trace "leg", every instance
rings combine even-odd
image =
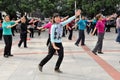
[[[4,52],[4,56],[7,56],[8,58],[8,54],[9,50],[8,52],[9,47],[8,49],[9,43],[8,37],[9,36],[5,35],[3,36],[5,45]]]
[[[50,43],[50,33],[46,44],[48,46]]]
[[[2,40],[2,30],[0,30],[0,40]]]
[[[27,48],[27,35],[25,35],[25,37],[23,39],[24,43],[24,47]]]
[[[52,57],[56,50],[53,48],[52,44],[50,44],[49,49],[48,55],[40,62],[39,66],[42,66],[43,67]]]
[[[118,34],[116,40],[116,42],[120,42],[120,28],[117,29]]]
[[[98,52],[102,52],[102,48],[103,44],[104,34],[101,34],[100,38],[100,42],[98,50]]]
[[[78,46],[79,43],[81,39],[81,30],[79,30],[79,36],[75,44]]]
[[[69,35],[68,39],[71,40],[72,40],[73,30],[69,30]]]
[[[64,54],[64,49],[62,45],[62,43],[61,43],[57,45],[60,49],[61,50],[57,50],[59,58],[58,56],[58,58],[55,68],[55,70],[58,70],[63,60]]]
[[[102,46],[102,43],[103,43],[104,33],[101,34],[98,34],[98,40],[96,45],[95,48],[93,49],[93,52],[97,52],[98,51],[98,49],[101,49],[102,47],[101,46]],[[101,47],[101,48],[100,47]]]
[[[85,43],[85,36],[84,31],[82,31],[82,35],[80,36],[82,36],[81,45],[85,45],[84,41]]]
[[[25,35],[20,34],[20,40],[18,44],[18,46],[19,48],[24,40],[23,37]]]
[[[12,56],[14,55],[11,55],[11,51],[12,43],[12,36],[9,36],[9,51],[8,55],[11,56]]]

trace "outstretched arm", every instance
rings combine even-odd
[[[93,36],[96,30],[96,27],[95,27],[93,32],[92,35]]]
[[[69,23],[73,20],[78,16],[80,16],[81,12],[81,10],[77,10],[75,14],[75,16],[69,18],[65,21],[61,22],[62,26],[64,26]]]

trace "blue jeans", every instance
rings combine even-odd
[[[120,28],[117,29],[118,35],[116,39],[116,42],[120,42]]]

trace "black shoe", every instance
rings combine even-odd
[[[54,55],[58,55],[55,51]]]
[[[55,72],[60,73],[64,73],[59,69],[55,69]]]
[[[13,57],[13,55],[11,54],[7,56]]]
[[[97,55],[95,51],[92,51],[93,54]]]
[[[76,43],[75,44],[76,46],[80,46]]]
[[[85,44],[81,44],[81,46],[85,46]]]
[[[23,48],[29,48],[27,46]]]
[[[20,48],[20,45],[17,46]]]
[[[38,65],[39,71],[43,72],[42,71],[42,68],[43,66]]]
[[[8,55],[4,55],[5,59],[6,58],[10,57]]]
[[[97,52],[100,54],[105,54],[102,52]]]

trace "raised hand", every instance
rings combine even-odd
[[[81,15],[81,10],[79,8],[75,13],[75,15],[76,17]]]

